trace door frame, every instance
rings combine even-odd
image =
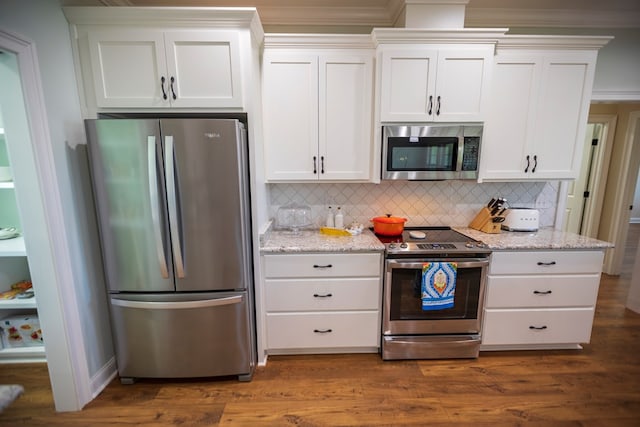
[[[20,153],[11,159],[14,164],[15,188],[20,194],[17,200],[23,223],[25,241],[34,289],[38,296],[37,303],[38,313],[45,335],[55,338],[45,340],[45,351],[56,411],[78,411],[93,398],[83,335],[81,329],[81,318],[78,308],[73,271],[61,198],[57,183],[54,156],[48,123],[36,46],[32,41],[0,28],[0,49],[15,53],[17,58],[30,139],[21,149],[11,151]]]
[[[588,116],[588,123],[604,124],[604,128],[600,143],[602,144],[600,149],[595,157],[591,167],[592,169],[591,177],[593,184],[590,196],[594,202],[589,203],[583,214],[583,218],[584,229],[582,234],[590,237],[597,238],[600,220],[609,170],[614,138],[617,122],[617,115],[609,114],[593,114]],[[558,229],[564,229],[564,217],[570,181],[561,181],[559,190],[558,205],[556,212],[556,218],[555,222]]]

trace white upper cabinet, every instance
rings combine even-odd
[[[562,49],[548,44],[553,40],[545,39],[545,48],[539,49],[524,48],[520,49],[507,42],[507,49],[499,49],[495,60],[492,85],[487,118],[485,124],[480,166],[479,180],[529,180],[574,179],[578,176],[582,154],[582,144],[588,116],[597,52],[596,46],[568,49],[564,40]],[[527,39],[527,46],[531,46],[532,40]]]
[[[466,46],[452,46],[444,48],[438,48],[423,44],[418,46],[388,47],[381,51],[381,70],[380,121],[385,122],[445,122],[484,121],[484,108],[493,60],[493,45]]]
[[[265,50],[263,64],[263,103],[266,175],[268,181],[367,181],[371,177],[372,135],[373,51],[362,50],[341,51],[309,49],[285,49]]]
[[[212,107],[229,108],[242,106],[239,43],[237,31],[165,31],[112,29],[108,30],[89,31],[88,35],[91,69],[97,107]]]

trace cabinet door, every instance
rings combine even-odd
[[[482,146],[480,168],[480,178],[485,179],[525,179],[531,168],[525,173],[528,146],[531,136],[531,128],[534,124],[535,118],[536,96],[538,89],[541,71],[541,66],[539,58],[524,55],[500,54],[496,57],[493,72],[493,76],[488,105],[488,115],[485,125]]]
[[[366,180],[370,178],[370,170],[372,143],[372,121],[373,62],[371,56],[350,56],[319,57],[319,133],[320,179],[341,180]]]
[[[537,179],[573,179],[578,176],[583,148],[583,140],[586,127],[594,74],[595,54],[564,52],[562,54],[546,55],[543,64],[541,82],[537,106],[537,114],[532,141],[531,153],[536,156],[537,168],[531,175]]]
[[[88,33],[88,38],[91,61],[91,69],[93,78],[97,107],[160,107],[169,105],[169,100],[163,97],[162,77],[167,79],[163,36],[161,32],[153,31],[135,31],[120,30],[116,31],[97,31]]]
[[[395,49],[383,50],[381,58],[382,69],[381,76],[380,120],[384,122],[402,121],[433,121],[434,101],[438,51],[434,49],[411,48],[413,49]]]
[[[239,43],[238,33],[234,31],[177,31],[165,33],[164,38],[166,49],[166,56],[168,68],[169,92],[172,107],[198,107],[221,108],[242,107]]]
[[[284,180],[317,180],[319,171],[318,142],[318,62],[317,55],[272,53],[265,53],[263,64],[263,113],[265,146],[266,178],[273,181]]]
[[[439,50],[438,61],[434,111],[431,120],[452,122],[459,121],[484,121],[485,106],[493,61],[493,48]]]

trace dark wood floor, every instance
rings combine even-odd
[[[123,386],[116,380],[82,411],[74,413],[55,413],[45,365],[0,365],[0,383],[23,383],[27,392],[0,415],[0,426],[28,425],[33,426],[118,426],[123,425],[167,426],[171,425],[310,426],[340,425],[345,426],[520,426],[640,426],[640,315],[624,308],[640,228],[638,224],[629,235],[627,255],[622,275],[618,277],[603,275],[591,343],[578,351],[485,352],[476,360],[416,361],[383,362],[377,355],[272,356],[266,367],[258,369],[252,383],[241,383],[234,380],[202,381],[142,381],[130,386]]]

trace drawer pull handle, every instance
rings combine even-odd
[[[547,329],[547,326],[542,326],[538,327],[534,326],[529,326],[529,329],[532,330],[543,330]]]
[[[322,265],[318,265],[314,264],[313,267],[314,268],[320,268],[322,269],[327,268],[331,268],[332,266],[332,264]]]
[[[332,331],[332,329],[324,329],[322,330],[318,329],[314,329],[313,333],[320,333],[324,334],[327,333],[331,333]]]
[[[543,291],[538,291],[536,290],[532,292],[537,295],[548,295],[552,293],[552,291],[551,290]]]
[[[316,298],[325,298],[332,297],[332,294],[330,293],[326,294],[314,294],[313,296]]]
[[[549,266],[556,265],[556,262],[554,261],[550,261],[552,262],[537,262],[537,265],[542,266]]]

